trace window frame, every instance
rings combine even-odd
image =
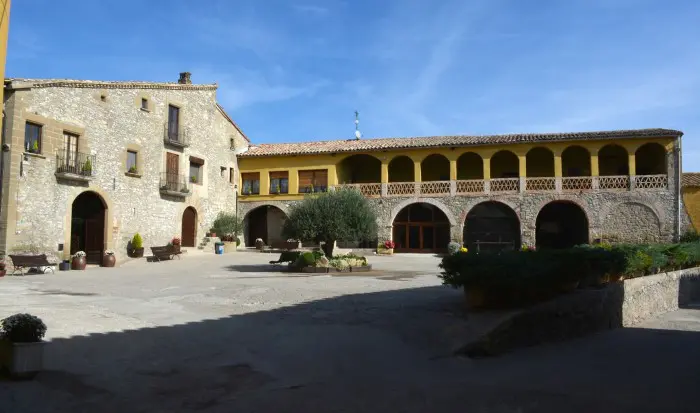
[[[168,139],[172,141],[179,142],[180,140],[180,131],[181,113],[181,109],[179,106],[172,104],[168,104]],[[175,114],[175,116],[172,115]]]
[[[150,110],[150,107],[148,98],[144,97],[141,97],[141,110],[148,111]]]
[[[253,173],[243,173],[242,176],[241,195],[260,195],[260,172],[255,172]],[[246,194],[246,188],[250,189]]]
[[[269,173],[269,194],[289,194],[289,175],[288,171],[273,171]],[[277,186],[279,186],[281,190],[277,191]]]
[[[132,174],[137,174],[139,173],[138,160],[138,151],[130,149],[127,149],[125,167],[126,165],[126,172]],[[129,164],[129,160],[130,154],[134,154],[134,161],[133,165],[135,169],[135,172],[132,172]]]
[[[34,153],[41,154],[43,149],[43,129],[44,125],[37,122],[27,121],[25,123],[24,150],[24,152]],[[34,140],[31,140],[30,146],[26,145],[28,144],[29,131],[31,127],[35,127],[37,132],[35,139],[38,143],[36,153],[31,148],[33,145]]]
[[[312,170],[298,170],[299,188],[298,193],[312,193],[311,188],[312,187],[314,188],[313,192],[326,192],[328,189],[328,169],[316,169]],[[301,183],[302,183],[301,175],[306,173],[310,173],[312,174],[310,186],[303,187]],[[325,185],[318,185],[317,180],[317,174],[321,175],[325,173]]]
[[[189,165],[188,174],[188,181],[192,184],[202,185],[203,183],[203,166],[202,164],[190,161]],[[197,174],[193,175],[192,170],[194,166],[197,170]],[[193,181],[192,180],[193,176],[195,176],[197,180]]]

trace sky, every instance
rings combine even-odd
[[[657,127],[683,130],[683,170],[700,171],[700,53],[700,2],[689,0],[186,0],[15,0],[12,5],[6,77],[176,81],[179,72],[190,71],[194,83],[218,83],[218,100],[254,144],[354,138],[354,111],[359,111],[362,137],[385,137],[582,131]]]

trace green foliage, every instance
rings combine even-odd
[[[134,249],[139,249],[143,247],[143,240],[140,234],[136,233],[133,237],[131,241],[131,247]]]
[[[692,229],[687,231],[680,237],[680,242],[683,243],[697,242],[700,241],[700,235],[696,230]]]
[[[376,237],[377,231],[376,215],[367,201],[358,191],[346,189],[337,190],[308,196],[300,203],[292,207],[288,218],[285,222],[283,229],[283,234],[286,238],[296,239],[304,241],[325,242],[324,250],[327,256],[332,256],[333,245],[335,241],[366,241]]]
[[[302,252],[300,251],[283,251],[277,261],[272,261],[269,263],[289,263],[291,264],[297,262],[297,261],[302,254]]]
[[[39,318],[29,314],[21,313],[12,315],[4,319],[0,323],[0,336],[5,339],[13,343],[23,343],[40,342],[44,336],[47,330],[45,323]]]
[[[461,246],[459,243],[452,241],[448,244],[447,250],[448,248],[448,253],[452,255],[458,253],[461,247]]]
[[[237,215],[230,213],[223,212],[219,212],[216,219],[214,221],[210,232],[216,233],[218,235],[231,235],[235,236],[243,231],[243,221],[237,217]]]
[[[329,260],[329,266],[340,269],[344,269],[349,267],[353,267],[368,266],[366,257],[356,255],[351,253],[350,254],[344,255],[335,256]]]
[[[39,144],[38,140],[35,140],[33,143],[31,148],[33,152],[37,153],[39,149]]]
[[[89,157],[83,165],[82,171],[88,173],[89,173],[92,171],[92,167],[91,160],[90,161]]]

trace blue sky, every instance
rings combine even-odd
[[[700,2],[689,0],[314,0],[23,0],[12,2],[7,76],[112,80],[175,81],[180,71],[192,71],[194,83],[219,83],[219,101],[255,143],[351,138],[354,131],[354,110],[359,110],[364,137],[571,131],[658,127],[684,130],[684,170],[700,171],[700,94]]]

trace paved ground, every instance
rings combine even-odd
[[[671,313],[640,328],[620,330],[562,344],[524,350],[497,359],[473,360],[447,356],[453,346],[496,320],[470,317],[462,313],[460,292],[439,286],[436,258],[424,256],[370,257],[377,272],[363,277],[304,276],[275,273],[264,263],[274,257],[266,254],[240,253],[221,256],[205,255],[165,263],[129,263],[122,268],[0,278],[0,317],[24,310],[40,316],[47,322],[52,343],[47,347],[46,371],[31,383],[0,382],[0,412],[306,412],[697,412],[700,404],[700,312],[692,308]]]

